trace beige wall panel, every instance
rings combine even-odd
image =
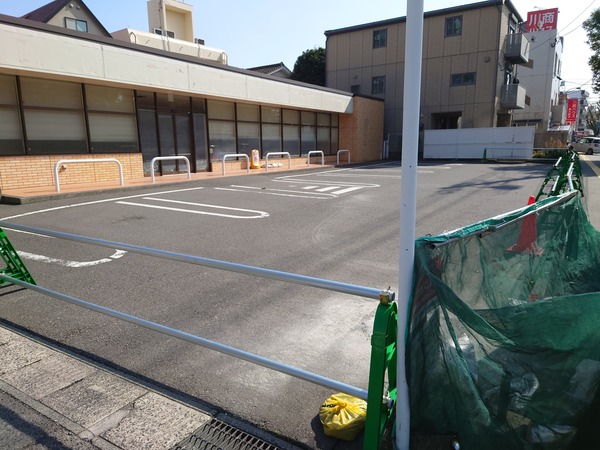
[[[443,71],[443,62],[442,58],[433,58],[435,59],[430,59],[424,62],[423,67],[423,71],[422,84],[425,90],[422,99],[422,104],[427,107],[439,105],[441,101],[442,89],[442,83],[443,79],[442,75]]]
[[[387,47],[384,48],[372,49],[372,65],[375,66],[385,65],[387,62],[389,52]]]
[[[432,58],[441,57],[444,53],[444,47],[446,38],[444,37],[445,27],[445,17],[433,17],[426,20],[428,32],[427,34],[428,38],[427,53],[428,58]]]
[[[492,127],[494,124],[494,118],[495,117],[491,116],[496,114],[492,111],[493,107],[492,103],[478,103],[473,105],[473,127],[479,128],[480,127]]]
[[[498,28],[499,14],[495,7],[482,9],[479,20],[478,47],[478,51],[495,51],[498,44]]]
[[[461,53],[461,36],[454,36],[452,37],[448,37],[444,38],[443,45],[443,52],[444,56],[457,55]]]
[[[363,44],[362,39],[364,34],[360,32],[352,32],[348,34],[348,40],[346,44],[349,57],[348,58],[348,65],[343,67],[352,69],[363,66]]]
[[[373,50],[372,45],[373,33],[373,29],[368,29],[358,32],[361,36],[361,44],[363,44],[356,47],[361,49],[362,55],[359,65],[362,66],[373,65]]]
[[[468,86],[454,86],[449,89],[448,104],[451,105],[454,110],[457,110],[455,105],[461,105],[460,111],[462,107],[466,102]]]
[[[469,71],[469,55],[465,54],[455,55],[450,58],[451,62],[451,73],[454,74],[464,73]]]
[[[338,70],[339,68],[339,60],[343,60],[343,58],[340,58],[338,48],[338,40],[335,36],[333,37],[328,37],[326,41],[326,69],[327,73]]]
[[[450,91],[450,84],[452,71],[451,70],[451,57],[443,57],[442,60],[441,85],[440,105],[448,105],[449,101]]]
[[[463,13],[463,23],[460,47],[460,51],[463,53],[469,53],[478,51],[478,47],[480,28],[479,24],[480,16],[480,10],[475,10],[473,11],[467,11]]]
[[[399,57],[399,46],[400,44],[398,35],[399,29],[398,25],[388,25],[387,40],[387,58],[386,63],[393,64],[397,62]],[[402,45],[404,45],[404,39],[402,39]]]

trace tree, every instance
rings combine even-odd
[[[593,53],[589,60],[589,64],[593,74],[592,83],[592,90],[597,93],[600,92],[600,9],[593,11],[589,18],[583,22],[582,27],[586,31],[588,39],[587,42]]]
[[[600,122],[600,103],[596,103],[588,106],[588,111],[586,117],[586,129],[591,129],[594,133],[595,136],[598,136],[600,131],[598,125]]]
[[[326,53],[324,48],[320,47],[304,51],[297,59],[294,66],[291,78],[298,81],[321,86],[325,86],[325,69]]]

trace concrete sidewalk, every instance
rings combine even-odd
[[[128,450],[221,448],[219,444],[227,440],[227,448],[295,450],[296,447],[216,411],[203,411],[108,368],[51,346],[34,337],[0,325],[0,449],[26,449],[83,449]]]

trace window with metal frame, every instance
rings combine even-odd
[[[65,27],[68,29],[83,32],[88,32],[88,25],[86,21],[82,20],[65,17]]]
[[[474,85],[476,81],[476,72],[470,72],[466,73],[455,74],[451,75],[451,79],[450,86],[457,86]]]
[[[373,33],[373,48],[382,48],[387,46],[387,29],[381,29],[379,30],[374,30]]]
[[[457,16],[447,17],[445,23],[445,37],[458,36],[462,34],[462,16]]]
[[[385,94],[385,90],[386,78],[385,76],[377,76],[372,78],[372,94]]]

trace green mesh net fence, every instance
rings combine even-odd
[[[589,224],[578,191],[542,200],[516,211],[439,236],[421,238],[416,241],[415,278],[407,339],[407,372],[410,389],[411,427],[416,430],[441,433],[457,433],[463,449],[600,449],[600,396],[598,389],[600,378],[600,233]]]

